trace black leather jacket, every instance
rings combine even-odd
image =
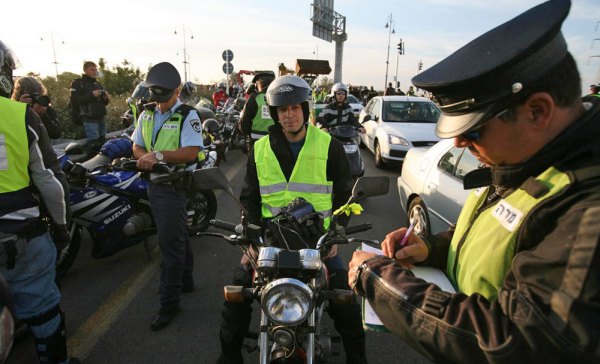
[[[93,90],[101,90],[104,88],[96,79],[83,74],[80,79],[73,80],[70,87],[71,91],[71,103],[80,108],[80,115],[86,119],[91,120],[89,119],[101,121],[107,113],[106,106],[110,101],[106,95],[98,97],[93,96]]]
[[[586,99],[590,109],[576,122],[529,160],[519,165],[481,170],[464,178],[469,187],[487,185],[501,186],[510,191],[525,185],[525,181],[552,166],[568,174],[573,183],[567,189],[538,206],[527,215],[518,236],[514,257],[496,300],[489,301],[479,294],[445,293],[434,285],[417,278],[388,258],[380,256],[367,261],[360,267],[356,288],[359,293],[367,298],[387,328],[432,360],[447,363],[461,362],[528,363],[600,363],[600,142],[600,100]],[[444,269],[452,233],[449,231],[427,238],[430,249],[429,259],[424,264]]]

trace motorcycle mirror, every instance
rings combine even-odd
[[[389,190],[389,177],[385,176],[369,176],[367,177],[360,177],[356,182],[353,188],[352,193],[351,200],[356,201],[363,197],[369,197],[387,194]]]
[[[222,170],[217,167],[198,169],[193,172],[193,183],[196,188],[200,189],[219,190],[223,190],[233,198],[241,208],[241,204],[236,197],[232,189],[228,180],[224,174]]]

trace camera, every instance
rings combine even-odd
[[[30,96],[32,100],[32,104],[36,104],[36,103],[44,107],[48,107],[49,106],[51,102],[50,98],[46,95],[41,95],[38,93],[31,93]]]

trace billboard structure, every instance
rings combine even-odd
[[[338,13],[333,10],[334,4],[334,0],[314,0],[312,7],[312,13],[311,20],[313,23],[313,36],[331,43],[334,39],[336,43],[336,53],[334,77],[334,82],[341,82],[342,74],[343,42],[348,39],[345,31],[346,25],[346,17]]]

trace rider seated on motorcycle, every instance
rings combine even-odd
[[[336,126],[343,125],[350,125],[356,127],[361,133],[365,133],[365,129],[361,125],[354,116],[352,107],[347,102],[348,87],[343,83],[339,82],[332,86],[331,94],[332,102],[325,107],[316,120],[326,129]]]
[[[301,196],[313,205],[314,209],[325,216],[324,229],[329,223],[331,213],[345,203],[351,194],[352,180],[344,149],[339,141],[308,123],[310,87],[302,78],[290,74],[276,78],[266,90],[266,99],[270,113],[275,122],[269,129],[268,135],[258,140],[249,153],[246,174],[240,200],[246,211],[249,223],[266,226],[277,213],[277,209],[284,207],[295,198]],[[242,303],[224,302],[220,335],[222,352],[217,363],[243,363],[241,348],[251,320],[251,298]],[[329,302],[328,313],[333,318],[335,328],[341,335],[346,355],[346,363],[366,364],[365,339],[360,308],[356,302],[349,304],[336,304]],[[348,283],[341,280],[348,274],[337,252],[336,244],[324,261],[330,273],[329,288],[348,289]],[[233,284],[248,287],[252,286],[252,275],[248,258],[244,255],[241,264],[234,272]],[[308,185],[323,187],[329,192],[302,193]],[[263,192],[283,184],[287,187],[283,191]]]

